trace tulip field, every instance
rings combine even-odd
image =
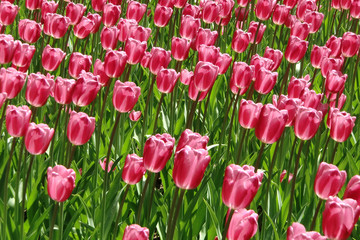
[[[360,63],[360,0],[87,0],[0,0],[0,239],[20,240],[55,239],[143,240],[148,239],[175,240],[249,240],[291,240],[360,239],[360,129]]]

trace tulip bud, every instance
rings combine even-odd
[[[99,76],[98,80],[101,86],[108,86],[110,78],[106,75],[104,68],[104,64],[100,59],[96,59],[94,66],[94,75]]]
[[[326,237],[321,236],[321,234],[314,231],[308,232],[307,233],[305,228],[302,224],[295,222],[290,226],[288,227],[287,232],[287,240],[300,240],[304,239],[315,240],[326,240]]]
[[[9,134],[13,137],[21,137],[25,135],[28,125],[30,122],[31,117],[32,113],[28,106],[24,105],[24,106],[17,107],[13,105],[9,105],[6,110],[6,127]]]
[[[42,64],[43,68],[47,71],[55,71],[59,66],[61,62],[62,62],[66,55],[60,48],[53,48],[49,45],[47,45],[44,49],[42,55]]]
[[[107,27],[111,27],[115,25],[119,19],[120,18],[121,10],[121,6],[115,5],[111,3],[109,3],[105,5],[103,11],[103,15],[102,20],[105,26]]]
[[[301,60],[304,56],[307,50],[308,46],[308,41],[302,40],[299,38],[295,36],[290,36],[287,47],[285,53],[285,58],[291,63],[296,63]],[[307,0],[303,0],[305,1]]]
[[[169,93],[173,91],[177,81],[180,75],[180,73],[178,73],[173,69],[164,69],[164,68],[159,71],[157,76],[156,79],[156,83],[159,91],[163,93]]]
[[[238,120],[240,124],[243,128],[250,129],[255,128],[258,122],[260,116],[261,110],[263,106],[262,103],[254,103],[254,102],[250,100],[246,100],[242,99],[240,103],[239,113],[238,116]]]
[[[299,139],[304,140],[308,140],[314,137],[319,127],[323,117],[322,112],[318,111],[314,109],[313,108],[300,106],[298,110],[297,114],[294,120],[294,130],[295,134]]]
[[[222,199],[224,204],[228,207],[232,209],[236,209],[245,208],[249,205],[255,196],[261,184],[263,176],[263,172],[258,170],[256,173],[254,172],[255,168],[253,166],[243,165],[245,166],[240,166],[232,164],[226,168],[223,182],[222,193]]]
[[[340,5],[342,10],[349,10],[351,6],[351,3],[354,1],[348,0],[340,0]]]
[[[152,74],[157,75],[161,68],[167,68],[171,60],[171,53],[170,51],[166,51],[165,49],[157,47],[153,47],[151,50],[151,55],[148,67]]]
[[[273,64],[271,68],[268,69],[275,72],[279,67],[281,63],[283,57],[283,53],[279,50],[275,50],[269,47],[266,47],[264,54],[264,58],[267,58],[273,61]]]
[[[74,27],[74,34],[77,38],[82,39],[88,37],[92,30],[95,26],[95,22],[90,19],[86,17],[82,17],[80,22]]]
[[[54,38],[59,39],[63,37],[66,33],[71,22],[70,18],[54,13],[48,13],[45,17],[43,30],[45,35],[51,36]]]
[[[181,37],[186,39],[191,40],[195,38],[199,30],[200,26],[200,19],[194,17],[189,15],[184,15],[186,16],[182,16],[180,29],[179,32],[179,33]]]
[[[28,124],[26,132],[24,137],[24,141],[26,149],[30,154],[35,155],[40,155],[46,152],[54,134],[54,129],[49,128],[49,126],[45,124],[36,124],[32,122]]]
[[[251,34],[243,31],[244,30],[238,29],[234,32],[234,34],[232,40],[232,44],[231,46],[234,51],[238,53],[240,53],[244,52],[247,48],[249,44],[250,40]]]
[[[29,43],[35,43],[40,37],[42,29],[40,24],[32,20],[27,19],[23,19],[19,21],[18,30],[19,35],[22,40]]]
[[[206,1],[204,6],[202,9],[202,19],[205,23],[209,24],[215,22],[215,21],[219,14],[221,9],[220,5],[218,5],[215,1],[209,0],[207,1]]]
[[[101,32],[100,38],[101,40],[102,47],[107,50],[116,48],[119,32],[119,30],[115,27],[104,27]]]
[[[242,239],[247,240],[245,239],[250,239],[256,234],[258,226],[258,214],[256,214],[253,210],[249,210],[242,208],[244,209],[239,209],[235,211],[230,221],[229,228],[227,234],[227,238],[230,240],[237,240]]]
[[[340,71],[332,70],[328,72],[325,83],[325,87],[326,91],[334,93],[337,93],[341,91],[344,87],[345,83],[347,79],[347,74],[342,74]]]
[[[337,10],[341,11],[340,0],[332,0],[331,3],[331,7]]]
[[[92,34],[97,33],[100,27],[101,23],[101,17],[100,15],[95,13],[96,14],[93,14],[89,12],[88,11],[87,18],[94,22],[94,26],[91,31]]]
[[[1,67],[0,72],[0,92],[2,93],[6,93],[7,95],[7,99],[12,99],[14,98],[18,95],[22,88],[25,82],[26,74],[22,73],[11,67],[6,69]]]
[[[140,62],[145,53],[147,46],[147,42],[143,41],[144,42],[141,42],[137,40],[132,38],[128,38],[125,45],[125,51],[128,57],[127,63],[134,65]]]
[[[322,22],[324,18],[324,14],[316,11],[309,11],[311,12],[306,12],[304,17],[304,21],[310,25],[310,33],[315,33],[320,29]]]
[[[325,46],[321,47],[314,45],[312,51],[311,50],[311,55],[310,57],[311,63],[313,67],[319,69],[321,66],[323,60],[329,57],[331,50]]]
[[[88,55],[84,55],[78,52],[73,52],[70,57],[68,69],[70,76],[77,79],[79,76],[82,70],[86,71],[84,72],[89,72],[92,62],[92,56]]]
[[[108,50],[105,56],[104,65],[104,69],[107,76],[111,78],[117,78],[121,76],[124,71],[126,63],[128,59],[127,54],[123,51],[116,51],[109,49],[111,50]]]
[[[55,82],[54,91],[53,95],[56,102],[63,105],[68,104],[70,104],[72,100],[72,97],[76,82],[72,79],[67,79],[59,77],[57,77]]]
[[[189,85],[192,80],[193,82],[194,73],[191,71],[186,70],[188,69],[184,69],[181,71],[180,78],[180,82],[185,85]]]
[[[256,73],[256,79],[254,83],[254,88],[258,93],[262,94],[266,94],[270,92],[273,88],[275,85],[277,80],[278,74],[277,72],[271,72],[271,71],[266,69],[263,67],[261,67]]]
[[[149,240],[149,229],[145,228],[147,227],[142,227],[136,224],[134,224],[127,226],[125,229],[124,234],[122,239],[125,240],[135,240],[133,239],[142,240]]]
[[[339,142],[343,142],[347,140],[351,133],[355,125],[356,117],[352,117],[349,113],[345,112],[341,112],[337,111],[339,112],[334,112],[331,114],[330,133],[330,137],[336,141]]]
[[[76,105],[81,107],[89,105],[90,103],[94,101],[101,86],[100,85],[99,80],[99,76],[96,76],[89,72],[85,72],[84,69],[79,76],[78,80],[77,80],[73,91],[72,98],[72,102]]]
[[[48,193],[50,197],[51,198],[55,201],[59,202],[63,202],[67,200],[70,196],[72,192],[75,187],[75,181],[76,175],[74,170],[72,169],[68,169],[65,167],[61,165],[57,165],[53,168],[49,167],[47,170],[47,182],[48,180],[47,189]]]
[[[105,171],[107,159],[105,158],[103,161],[99,160],[99,163],[102,169]],[[112,160],[108,163],[108,167],[107,172],[110,172],[114,163]],[[115,169],[114,167],[113,172]]]
[[[97,12],[102,12],[107,1],[108,0],[91,0],[91,5],[93,9]]]
[[[274,9],[273,14],[272,20],[274,24],[279,25],[283,25],[286,21],[288,18],[290,12],[290,8],[289,7],[285,5],[281,5],[277,4]],[[284,2],[285,4],[285,1]]]
[[[0,35],[0,64],[7,64],[11,62],[13,57],[16,46],[16,41],[15,43],[12,37],[11,37],[12,39],[5,37],[4,37]]]
[[[348,183],[343,197],[345,199],[350,198],[356,200],[358,205],[360,205],[360,176],[358,175],[356,175],[352,177]]]
[[[157,27],[165,27],[169,22],[173,12],[173,9],[170,7],[163,6],[159,4],[157,4],[155,9],[154,16],[154,22]]]
[[[11,25],[14,21],[19,10],[19,8],[17,5],[13,5],[13,4],[7,1],[1,1],[0,4],[0,22],[1,24],[6,26]]]
[[[202,61],[198,62],[195,68],[194,75],[194,83],[196,87],[199,91],[207,91],[211,88],[215,81],[217,77],[219,69],[217,66],[209,62],[200,62]]]
[[[142,113],[140,112],[142,111],[136,111],[132,110],[129,115],[130,120],[134,122],[138,121],[140,118]]]
[[[201,45],[212,46],[214,45],[218,36],[218,35],[217,31],[212,31],[209,29],[207,29],[199,28],[198,34],[197,35],[195,41],[192,42],[193,44],[192,48],[195,50],[199,50],[199,48]]]
[[[178,61],[183,61],[188,57],[190,48],[190,42],[185,38],[181,38],[173,37],[172,40],[171,49],[171,53],[174,59]]]
[[[357,54],[358,51],[360,46],[360,37],[354,33],[350,32],[345,32],[342,38],[341,51],[343,56],[346,57],[351,57]]]
[[[326,48],[327,46],[330,50],[331,49],[330,57],[332,57],[336,58],[340,56],[341,51],[342,39],[341,37],[337,38],[337,37],[333,35],[327,40],[326,44]]]
[[[258,27],[259,23],[257,22],[251,21],[249,25],[248,31],[251,35],[250,40],[251,43],[259,44],[261,41],[263,37],[264,33],[266,29],[266,25],[265,25],[261,23],[260,27]],[[258,32],[256,38],[256,42],[255,39],[256,32]],[[256,29],[260,28],[259,29],[259,30]]]
[[[53,91],[54,83],[53,78],[54,77],[49,75],[45,76],[39,73],[35,74],[36,73],[31,73],[28,78],[27,86],[25,96],[27,102],[33,106],[38,107],[45,105],[51,92]]]
[[[145,174],[146,170],[144,166],[143,158],[138,156],[135,154],[130,154],[126,156],[124,167],[122,171],[122,179],[128,184],[133,185],[139,182]]]
[[[113,94],[113,104],[116,110],[122,113],[129,112],[133,109],[138,100],[139,97],[141,93],[141,91],[140,87],[136,86],[136,84],[132,82],[127,82],[123,83],[118,80],[115,83]]]
[[[48,12],[49,13],[56,13],[58,7],[58,3],[57,3],[54,1],[42,1],[41,10],[41,17],[42,15],[41,22],[43,23],[45,18]],[[40,31],[41,33],[41,30]]]
[[[323,77],[327,77],[328,73],[333,70],[340,71],[342,67],[343,63],[343,60],[338,58],[337,59],[331,58],[324,58],[321,64],[321,73]]]
[[[298,20],[294,22],[291,27],[290,36],[295,36],[302,40],[305,40],[310,32],[310,25],[306,22],[302,22]]]
[[[272,0],[259,0],[256,5],[255,8],[255,14],[260,20],[265,21],[269,19],[273,11],[274,5],[275,7],[274,3],[277,3]]]
[[[13,65],[17,66],[18,67],[24,67],[31,62],[32,59],[35,53],[35,47],[26,43],[22,43],[19,41],[15,41],[19,44],[16,44],[16,46],[14,50],[14,53],[12,61]]]
[[[126,17],[128,19],[132,19],[139,23],[143,17],[146,11],[147,7],[147,5],[146,4],[142,4],[136,1],[129,1],[128,4],[127,8]]]
[[[93,117],[89,117],[86,113],[80,112],[71,111],[69,121],[67,128],[67,136],[70,142],[75,145],[80,146],[78,145],[83,145],[89,141],[95,129],[95,118]]]

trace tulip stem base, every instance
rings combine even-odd
[[[319,201],[317,205],[315,213],[313,219],[311,223],[310,231],[313,231],[315,227],[317,217],[323,202],[322,198],[321,200],[320,198]]]
[[[151,96],[153,91],[153,89],[156,79],[156,75],[153,75],[152,81],[151,81],[148,93],[147,92],[147,96],[145,106],[143,113],[144,113],[142,129],[142,133],[140,142],[141,144],[140,149],[143,149],[143,146],[145,134],[146,122],[147,122],[148,110],[149,105]]]
[[[141,196],[139,203],[137,215],[136,219],[136,223],[140,225],[140,221],[142,206],[144,202],[145,197],[148,186],[149,185],[152,174],[150,171],[146,180],[142,191]]]
[[[222,236],[222,240],[225,240],[227,235],[228,229],[233,215],[235,210],[233,209],[232,208],[227,219],[226,224],[225,222],[225,226]]]
[[[241,137],[239,145],[238,150],[237,158],[236,159],[235,164],[238,165],[240,164],[242,149],[243,144],[245,137],[248,132],[248,129],[243,129],[242,134],[241,132]]]
[[[323,162],[325,157],[327,148],[330,140],[330,134],[327,139],[324,147],[322,153],[323,154],[320,162]]]
[[[52,240],[53,238],[54,227],[57,214],[58,208],[59,208],[59,204],[57,201],[54,207],[53,214],[50,227],[49,230],[49,240]]]
[[[235,115],[237,108],[237,104],[239,99],[240,93],[240,88],[236,96],[236,98],[233,105],[233,110],[230,122],[229,131],[227,150],[226,157],[227,161],[229,158],[230,151],[231,145],[230,147],[231,143],[232,130],[234,119],[235,119]]]
[[[196,100],[192,102],[191,108],[189,113],[188,116],[186,125],[186,129],[190,129],[192,125],[192,123],[196,109],[197,103],[199,102],[200,94],[199,92],[196,99]]]
[[[336,142],[333,150],[332,156],[330,162],[332,164],[333,164],[335,157],[338,145],[339,145],[339,142]]]
[[[173,221],[173,217],[176,203],[178,199],[178,194],[179,190],[176,186],[175,188],[174,194],[173,198],[169,213],[169,215],[167,225],[168,229],[167,230],[167,236],[170,235],[172,223]],[[167,238],[168,240],[168,237]]]
[[[158,104],[156,113],[154,121],[153,132],[153,136],[156,133],[157,129],[157,123],[160,111],[161,110],[161,106],[165,96],[165,93],[163,93],[162,92],[161,97]]]
[[[180,189],[180,194],[177,203],[174,215],[172,222],[171,230],[168,234],[166,239],[168,240],[172,240],[173,238],[176,226],[177,219],[179,215],[183,200],[184,195],[186,190],[184,189]]]
[[[117,236],[118,224],[121,218],[123,205],[124,205],[125,201],[127,195],[131,185],[128,184],[125,189],[123,193],[123,196],[122,196],[118,212],[115,223],[114,227],[113,238],[115,240]]]
[[[257,159],[255,163],[255,172],[259,169],[261,161],[262,156],[264,151],[264,149],[266,145],[266,144],[262,142],[262,144],[259,151]]]

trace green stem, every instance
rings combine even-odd
[[[54,144],[55,138],[56,137],[54,137],[51,142],[50,153],[51,160],[51,164],[49,165],[53,166],[54,165],[54,161],[53,158],[54,160],[53,154],[54,148],[55,142]],[[57,116],[54,128],[54,132],[56,132],[60,117],[62,112],[63,106],[64,105],[60,105]]]
[[[229,130],[228,143],[226,157],[226,159],[229,159],[231,140],[233,123],[235,118],[235,114],[237,109],[237,105],[239,98],[240,94],[240,90],[239,90],[233,105],[233,110],[230,122]]]
[[[144,112],[143,123],[142,130],[141,141],[141,145],[140,149],[143,149],[144,139],[145,135],[146,121],[147,123],[148,110],[150,99],[153,91],[153,87],[155,83],[156,79],[156,75],[153,75],[152,81],[151,81],[148,94],[147,95],[145,107]]]
[[[167,230],[167,236],[169,236],[169,234],[171,231],[172,222],[175,208],[177,200],[178,200],[178,195],[179,189],[176,187],[174,191],[174,194],[172,202],[170,209],[169,214],[167,225],[168,229]]]
[[[336,153],[337,148],[339,144],[339,142],[336,142],[335,146],[333,150],[332,156],[330,162],[332,164],[333,164]]]
[[[276,36],[279,25],[276,24],[275,29],[273,35],[273,39],[271,44],[271,48],[273,48]]]
[[[186,190],[184,189],[180,189],[180,196],[179,196],[175,212],[174,217],[172,223],[171,231],[168,239],[168,235],[167,234],[167,239],[170,240],[172,240],[174,235],[177,219],[178,218],[182,203],[184,195]]]
[[[321,206],[323,202],[322,198],[321,200],[320,198],[319,201],[317,205],[315,213],[313,217],[313,219],[311,223],[310,231],[313,231],[315,227],[317,217],[320,210]]]
[[[240,164],[242,149],[243,144],[245,137],[248,132],[249,129],[243,129],[243,131],[242,131],[240,140],[239,144],[237,157],[235,163],[235,164],[239,165]]]
[[[317,73],[319,69],[317,68],[316,67],[313,73],[313,77],[312,78],[310,87],[313,88],[314,84],[313,86],[314,82],[314,81],[316,77]]]
[[[154,122],[153,131],[153,136],[156,132],[157,128],[157,123],[159,115],[161,109],[161,105],[165,96],[165,93],[163,93],[162,92],[161,97],[158,104],[156,113]]]
[[[222,240],[225,240],[227,236],[228,229],[233,215],[235,211],[234,209],[231,209],[229,215],[225,224],[225,226],[222,236]]]
[[[59,227],[60,237],[59,239],[61,240],[65,238],[63,238],[63,234],[64,218],[64,202],[61,202],[60,205],[60,222]]]
[[[122,209],[125,202],[125,200],[131,185],[127,185],[122,197],[121,200],[118,213],[116,219],[114,227],[113,238],[113,240],[115,240],[117,236],[118,225],[120,218],[121,220]]]
[[[266,145],[266,144],[262,142],[262,144],[259,151],[257,159],[255,165],[255,172],[259,169],[262,155],[263,155],[264,149]]]
[[[73,160],[73,157],[75,153],[76,149],[76,145],[72,145],[74,146],[71,146],[71,150],[70,154],[68,154],[69,157],[68,162],[66,166],[68,167],[66,168],[70,168],[72,160]],[[70,141],[69,144],[70,145],[71,145]]]
[[[324,147],[323,150],[323,154],[320,162],[323,162],[326,154],[326,149],[327,151],[328,144],[330,140],[330,135],[329,135],[326,142]]]
[[[59,203],[57,202],[56,202],[53,212],[53,214],[50,227],[49,232],[49,240],[52,240],[53,238],[54,227],[57,213],[59,207]]]
[[[347,102],[346,110],[351,114],[353,109],[352,108],[352,104],[354,92],[355,85],[355,81],[357,74],[357,67],[359,62],[360,56],[360,52],[359,50],[355,64],[353,75],[352,77],[353,77],[351,82],[350,93],[350,99],[348,103]]]
[[[337,27],[336,34],[339,35],[341,25],[343,17],[344,17],[346,10],[343,10],[341,13],[338,26]]]
[[[141,196],[139,203],[137,215],[136,219],[136,223],[139,224],[140,224],[140,220],[142,207],[145,197],[146,192],[151,178],[152,173],[150,171],[147,178],[148,179],[146,179],[144,187],[142,191]]]
[[[197,104],[199,101],[200,96],[200,92],[199,92],[195,101],[192,102],[192,105],[190,111],[188,115],[186,126],[186,129],[190,129],[192,125],[193,118],[195,113]]]
[[[286,71],[282,80],[281,87],[279,93],[279,95],[280,97],[284,89],[285,86],[286,88],[287,83],[290,70],[290,68],[292,64],[289,62],[287,67],[286,70]]]
[[[17,168],[16,173],[16,181],[15,198],[15,217],[16,221],[20,221],[19,206],[19,189],[20,185],[21,171],[22,157],[25,144],[24,139],[22,139],[20,150],[18,158]]]
[[[155,190],[156,184],[157,179],[159,179],[159,173],[156,173],[154,177],[154,178],[150,191],[150,198],[149,202],[152,203],[153,201],[154,194]],[[152,205],[150,204],[147,215],[147,219],[151,218],[150,217]]]

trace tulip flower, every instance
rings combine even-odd
[[[82,39],[88,37],[92,30],[95,26],[95,22],[92,20],[86,17],[82,17],[80,21],[76,26],[75,24],[74,30],[74,34],[77,38]]]
[[[31,73],[28,78],[27,86],[25,96],[27,102],[33,106],[38,107],[44,106],[46,103],[50,94],[53,90],[54,84],[53,78],[54,77],[49,74],[45,76],[39,73],[35,74],[36,73]]]
[[[128,38],[125,45],[125,51],[128,57],[127,63],[134,65],[140,62],[145,53],[147,46],[147,42],[143,41],[144,42],[141,42],[137,40],[132,38]]]
[[[68,104],[70,104],[72,100],[72,96],[75,88],[76,81],[72,79],[66,79],[61,77],[57,77],[55,83],[54,87],[53,96],[56,102],[63,105]]]
[[[204,100],[214,83],[211,83],[210,88],[206,91],[201,91],[197,88],[195,83],[194,81],[194,77],[192,77],[189,83],[188,95],[191,100],[196,101],[200,101]]]
[[[103,15],[102,20],[105,26],[107,27],[111,27],[115,25],[118,21],[120,17],[121,11],[121,6],[115,5],[111,3],[109,3],[105,5],[103,11]]]
[[[103,161],[99,160],[99,163],[102,169],[105,171],[107,159],[105,158]],[[110,172],[114,163],[112,160],[108,163],[108,167],[107,172]],[[113,172],[115,169],[114,167]]]
[[[220,48],[218,47],[212,46],[200,45],[198,49],[198,55],[199,61],[208,62],[214,64],[215,64],[219,56],[220,52]]]
[[[293,9],[298,2],[298,0],[284,0],[284,5],[290,8],[291,9]]]
[[[331,3],[331,7],[337,10],[341,11],[340,0],[332,0]]]
[[[25,135],[28,125],[29,125],[32,113],[28,106],[24,105],[24,106],[17,107],[13,105],[9,105],[6,110],[6,127],[9,134],[13,137],[21,137]]]
[[[257,22],[251,21],[249,25],[248,31],[251,35],[250,38],[250,42],[254,44],[259,44],[261,41],[263,37],[264,33],[266,29],[266,25],[265,25],[261,23],[259,28],[258,25],[260,24]],[[257,32],[258,32],[256,38],[256,42],[255,39],[256,31]],[[259,29],[260,30],[257,31],[258,27]]]
[[[12,37],[11,38],[0,36],[0,64],[6,64],[11,62],[13,57],[16,46],[16,45]]]
[[[26,0],[25,3],[25,7],[30,10],[34,10],[39,9],[41,8],[42,0]]]
[[[308,140],[314,137],[319,127],[323,117],[322,112],[318,111],[314,109],[313,108],[300,106],[298,110],[297,114],[294,120],[294,131],[296,136],[302,140]]]
[[[95,129],[95,118],[93,117],[89,117],[86,113],[80,112],[71,111],[70,116],[69,122],[67,128],[67,136],[70,142],[74,145],[83,145],[89,141]]]
[[[174,59],[178,61],[183,61],[188,57],[190,48],[190,42],[185,38],[180,38],[174,37],[172,38],[171,49],[171,53]]]
[[[183,17],[187,16],[191,16],[198,19],[199,18],[201,18],[201,14],[202,14],[200,6],[196,5],[192,5],[187,3],[183,9],[182,14]]]
[[[167,68],[171,60],[171,53],[170,51],[166,51],[165,49],[157,47],[153,47],[151,50],[151,54],[149,64],[149,69],[152,74],[157,75],[161,68]]]
[[[132,110],[129,115],[130,120],[134,122],[138,121],[140,118],[142,114],[141,111],[136,111]]]
[[[194,83],[197,89],[202,92],[208,91],[211,88],[215,81],[218,74],[219,69],[220,68],[215,65],[209,62],[200,62],[202,61],[198,62],[195,68],[194,75]]]
[[[173,91],[177,81],[180,75],[180,73],[178,73],[173,69],[164,69],[164,68],[159,71],[157,76],[156,79],[156,83],[159,91],[163,93],[169,93]]]
[[[342,109],[344,105],[346,100],[346,96],[345,94],[341,94],[339,98],[337,95],[338,94],[330,94],[330,97],[328,98],[330,102],[329,105],[332,109],[333,108],[337,107],[338,109]],[[338,106],[335,106],[336,105]]]
[[[255,77],[256,75],[256,73],[261,69],[259,68],[263,67],[267,70],[269,70],[273,68],[274,63],[271,59],[264,57],[262,57],[257,54],[256,54],[252,56],[250,63],[250,65],[254,66]]]
[[[307,50],[308,46],[308,42],[301,39],[295,36],[290,36],[287,47],[286,46],[285,57],[290,63],[296,63],[301,60],[304,56]],[[303,0],[305,1],[307,0]]]
[[[240,53],[244,52],[247,48],[249,44],[251,36],[251,34],[243,31],[244,30],[238,29],[234,32],[234,33],[231,46],[234,51],[238,53]]]
[[[151,54],[150,52],[146,52],[145,50],[145,53],[140,62],[140,63],[143,68],[147,68],[149,67],[150,57],[151,59]]]
[[[42,1],[41,8],[41,13],[42,19],[41,17],[41,22],[44,22],[44,20],[46,16],[47,13],[56,13],[58,7],[58,3],[57,3],[54,1]]]
[[[111,50],[108,50],[105,56],[104,65],[104,70],[107,76],[111,78],[117,78],[121,76],[124,71],[126,63],[128,59],[127,54],[123,51],[116,51],[109,49]]]
[[[308,232],[307,233],[305,228],[302,224],[295,222],[290,226],[288,227],[287,232],[287,240],[300,240],[304,239],[315,240],[326,240],[326,237],[321,236],[321,234],[314,231]]]
[[[174,7],[177,8],[181,8],[179,9],[185,8],[183,7],[187,4],[187,0],[175,0],[174,3]]]
[[[210,0],[208,1],[206,1],[203,8],[202,9],[202,19],[205,23],[209,24],[215,22],[216,19],[220,12],[221,6],[214,1]]]
[[[260,116],[261,110],[263,106],[262,103],[254,103],[254,102],[250,100],[246,100],[242,99],[240,103],[238,118],[240,124],[243,128],[250,129],[255,128],[258,122]]]
[[[96,60],[94,64],[94,72],[93,70],[94,75],[99,76],[98,80],[101,86],[108,86],[110,78],[106,75],[105,70],[104,64],[100,59],[96,59]]]
[[[358,205],[360,205],[360,176],[358,175],[356,175],[351,178],[346,187],[346,189],[343,198],[345,199],[350,198],[356,200]]]
[[[107,50],[116,48],[119,32],[119,30],[115,27],[104,27],[101,32],[100,38],[102,47]]]
[[[142,4],[136,1],[129,1],[128,4],[127,8],[126,17],[128,19],[132,19],[139,23],[143,17],[146,11],[147,7],[147,5],[146,4]]]
[[[281,63],[283,57],[283,53],[279,50],[273,49],[269,47],[266,47],[264,54],[264,58],[267,58],[273,61],[273,64],[271,68],[268,69],[275,72],[279,67]]]
[[[96,14],[93,14],[89,12],[88,11],[87,18],[90,20],[94,22],[94,26],[91,31],[92,34],[97,33],[100,27],[101,23],[101,17],[100,15],[95,13]]]
[[[193,149],[202,149],[206,150],[207,145],[209,140],[209,137],[207,136],[201,136],[199,133],[193,132],[189,129],[187,129],[183,131],[180,137],[176,148],[176,152],[177,152],[184,148],[188,145],[189,146]]]
[[[330,137],[336,141],[337,142],[343,142],[347,140],[351,133],[355,125],[356,117],[352,117],[349,113],[345,112],[335,111],[331,114],[330,133]]]
[[[17,14],[18,14],[19,8],[17,5],[13,5],[13,4],[7,1],[1,1],[0,4],[0,23],[3,25],[7,26],[13,24]]]
[[[306,22],[302,22],[298,20],[294,22],[291,27],[290,36],[295,36],[302,40],[305,40],[310,32],[310,24],[309,24]]]
[[[326,43],[326,48],[327,46],[330,50],[331,49],[330,57],[335,57],[335,58],[340,56],[341,51],[342,39],[341,37],[337,38],[336,36],[332,35],[328,40]]]
[[[22,43],[19,41],[15,41],[19,44],[16,44],[16,46],[14,50],[14,54],[12,60],[13,65],[17,66],[18,67],[24,67],[31,62],[32,59],[35,53],[35,47],[26,43]]]
[[[237,2],[239,5],[239,6],[243,8],[247,6],[247,4],[251,1],[247,0],[237,0]]]
[[[339,58],[324,58],[321,64],[321,73],[323,77],[326,77],[331,70],[334,70],[341,71],[342,66],[343,64],[343,60]]]
[[[119,30],[118,40],[122,42],[125,42],[127,39],[129,35],[129,29],[131,25],[137,26],[137,22],[135,20],[131,19],[126,19],[120,18],[118,23],[117,27]]]
[[[67,200],[70,196],[72,192],[75,187],[75,183],[76,175],[74,170],[72,169],[68,169],[65,167],[61,165],[56,165],[54,168],[48,167],[47,172],[47,190],[50,197],[51,198],[55,201],[59,202],[63,202]]]
[[[191,42],[193,46],[191,46],[193,49],[198,51],[201,45],[212,46],[214,45],[218,36],[218,35],[217,31],[212,31],[209,29],[207,29],[199,28],[195,41]]]
[[[249,205],[255,196],[261,184],[263,176],[263,172],[258,170],[256,173],[254,172],[255,168],[253,166],[243,165],[245,166],[240,166],[233,164],[226,167],[223,183],[222,192],[222,199],[224,204],[228,207],[232,209],[236,209],[245,208]]]
[[[26,149],[30,154],[35,155],[40,155],[46,152],[54,134],[54,129],[51,128],[50,129],[48,125],[44,124],[36,124],[32,122],[28,124],[24,138],[24,141]]]
[[[47,45],[44,49],[42,55],[42,64],[43,68],[47,71],[54,71],[58,68],[60,64],[64,59],[66,55],[60,48],[53,48],[49,45]]]
[[[32,20],[27,19],[23,19],[19,21],[18,28],[18,32],[21,39],[26,42],[31,43],[35,43],[40,37],[42,31],[41,26],[42,25]]]
[[[358,1],[351,1],[350,11],[350,15],[352,18],[359,19],[360,17],[360,2]]]
[[[269,19],[275,5],[273,4],[276,3],[272,0],[259,0],[256,5],[255,8],[255,13],[256,17],[263,21],[265,21]]]
[[[7,99],[12,99],[16,97],[18,95],[22,88],[25,82],[26,74],[18,71],[11,67],[6,69],[1,67],[0,72],[0,92],[2,93],[6,93],[7,95]]]
[[[126,157],[124,166],[122,172],[122,180],[128,184],[133,185],[139,182],[145,174],[146,170],[144,166],[143,158],[138,156],[135,154],[130,154]]]
[[[299,20],[304,21],[305,15],[306,13],[310,11],[311,12],[317,10],[317,6],[315,1],[311,0],[301,0],[303,1],[298,1],[298,4],[296,10],[296,15]]]
[[[341,51],[343,56],[346,57],[352,57],[357,54],[358,51],[360,46],[360,38],[357,34],[350,32],[345,32],[342,38]]]
[[[244,208],[236,210],[235,211],[230,221],[229,228],[227,234],[227,238],[230,240],[237,240],[241,239],[248,240],[250,239],[256,234],[258,226],[258,214],[257,214],[252,210],[248,210]]]
[[[290,12],[290,8],[288,6],[284,5],[276,4],[275,8],[274,8],[272,20],[274,24],[279,25],[283,25],[288,18]],[[284,2],[285,4],[285,1]]]
[[[75,25],[79,23],[86,10],[86,7],[80,3],[76,4],[72,2],[69,2],[66,7],[66,18],[67,16],[70,20],[70,25]]]
[[[155,9],[154,16],[154,24],[158,27],[165,27],[169,22],[173,12],[173,9],[170,7],[163,6],[159,4],[157,4]]]
[[[326,91],[334,93],[338,93],[339,92],[344,88],[346,80],[347,80],[347,74],[342,74],[340,71],[332,70],[328,72],[325,83],[325,87]]]
[[[295,117],[296,116],[298,107],[302,104],[302,101],[300,99],[296,98],[288,98],[288,96],[282,95],[279,98],[277,95],[273,95],[273,105],[279,109],[280,110],[287,110],[288,114],[288,119],[286,123],[286,127],[291,126]]]
[[[323,214],[322,227],[324,234],[327,238],[343,240],[348,239],[355,225],[358,220],[360,212],[360,206],[358,206],[356,201],[352,199],[346,199],[342,200],[337,197],[331,197],[326,201],[325,208]]]
[[[176,0],[158,0],[158,5],[159,5],[172,8],[174,7],[174,1]]]
[[[65,36],[66,33],[71,22],[70,18],[54,13],[50,13],[45,16],[43,30],[45,35],[51,36],[54,38],[59,39]]]
[[[180,82],[185,85],[189,85],[192,80],[193,82],[194,73],[191,71],[186,70],[188,69],[184,69],[181,71],[180,78]]]
[[[142,42],[144,41],[148,41],[149,38],[151,34],[151,29],[149,28],[145,28],[139,25],[136,25],[130,24],[129,28],[129,32],[128,37],[130,37]]]
[[[132,110],[137,102],[140,95],[141,91],[140,87],[136,86],[136,84],[132,82],[127,82],[123,83],[118,80],[115,83],[113,94],[113,104],[116,110],[122,113],[129,112]]]
[[[351,6],[351,3],[354,1],[348,0],[340,0],[340,6],[342,10],[349,10]]]
[[[174,148],[175,140],[171,135],[165,133],[161,135],[157,134],[149,137],[145,143],[143,157],[144,165],[147,170],[151,172],[155,172],[156,173],[161,171],[165,166],[168,161],[172,155],[173,149]]]
[[[271,72],[271,71],[266,69],[263,67],[261,67],[256,73],[256,79],[254,83],[254,88],[258,93],[262,94],[266,94],[270,92],[273,88],[276,83],[278,75],[278,73],[276,72]]]
[[[232,57],[229,54],[225,53],[226,54],[219,53],[219,55],[215,64],[215,65],[219,67],[219,73],[217,74],[225,74],[228,69],[230,66],[232,61]]]
[[[125,240],[135,240],[133,239],[142,240],[149,240],[149,229],[145,227],[142,227],[136,224],[132,224],[134,225],[130,225],[125,228],[124,234],[122,239]]]
[[[84,72],[89,72],[92,62],[92,56],[88,55],[84,55],[78,52],[73,52],[70,57],[68,69],[70,76],[77,79],[79,76],[82,70],[86,71]]]
[[[310,58],[311,64],[314,68],[320,69],[323,61],[324,59],[328,58],[331,52],[331,50],[325,46],[321,47],[314,45],[312,50]]]
[[[91,5],[93,9],[97,12],[102,12],[107,1],[105,0],[91,0]]]
[[[324,14],[316,11],[308,11],[310,12],[306,12],[304,17],[304,21],[310,25],[310,33],[315,33],[320,29],[322,22],[324,18]]]
[[[179,33],[181,37],[186,39],[191,40],[195,38],[199,30],[200,26],[200,19],[194,17],[189,15],[184,15],[186,16],[182,16],[180,28]]]
[[[216,1],[220,3],[220,8],[219,17],[223,20],[225,20],[229,15],[231,19],[231,13],[235,3],[234,2],[233,0],[218,0]]]
[[[89,72],[85,72],[84,69],[79,76],[78,80],[77,80],[73,91],[72,98],[72,102],[76,105],[82,107],[89,105],[90,103],[94,101],[101,86],[99,82],[99,76],[96,76]]]

